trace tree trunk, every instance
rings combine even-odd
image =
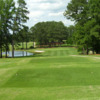
[[[1,51],[0,54],[0,58],[2,58],[2,34],[1,32],[1,36],[0,47],[1,48],[0,51]]]
[[[93,55],[95,52],[93,47],[93,49]]]
[[[26,42],[26,51],[27,49],[27,40]]]
[[[22,51],[22,55],[24,56],[24,51]]]
[[[6,53],[5,51],[6,55],[6,59],[7,57],[8,46],[6,42]]]
[[[1,48],[0,58],[2,58],[2,45]]]
[[[86,52],[88,56],[89,53],[89,49],[87,47],[87,51]]]
[[[27,57],[27,53],[26,51],[26,55]]]
[[[96,54],[99,54],[99,50],[96,50]]]
[[[33,42],[33,49],[34,47],[34,40]]]
[[[6,49],[6,59],[7,57],[7,47]]]
[[[12,40],[12,58],[14,58],[14,40]]]
[[[95,50],[96,52],[96,54],[100,54],[100,48],[98,46]]]
[[[85,56],[85,50],[83,46],[83,53]]]
[[[22,49],[24,49],[24,42],[22,42]]]

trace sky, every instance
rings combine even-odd
[[[71,21],[66,19],[63,14],[66,9],[67,6],[70,1],[71,0],[25,0],[27,4],[28,9],[30,13],[28,14],[29,18],[28,22],[27,20],[27,25],[30,27],[34,26],[36,23],[46,21],[61,21],[67,26],[72,25],[75,23]]]

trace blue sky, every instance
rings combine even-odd
[[[28,10],[30,11],[29,15],[28,15],[30,19],[28,20],[27,25],[30,27],[35,25],[36,23],[44,21],[61,21],[67,26],[75,24],[73,23],[75,22],[70,22],[72,21],[66,19],[63,15],[64,11],[65,11],[66,7],[70,1],[71,0],[25,0],[27,4]]]

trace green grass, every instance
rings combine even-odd
[[[48,48],[46,49],[34,49],[29,50],[27,51],[33,52],[36,50],[44,50],[45,52],[40,54],[36,54],[32,57],[33,56],[29,57],[13,58],[7,58],[0,59],[0,100],[99,100],[100,98],[100,56],[94,56],[78,55],[77,50],[74,48]]]

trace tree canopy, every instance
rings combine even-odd
[[[27,8],[26,5],[25,1],[23,0],[18,0],[17,5],[19,6],[17,7],[16,8],[15,4],[14,0],[0,0],[0,51],[1,51],[0,55],[2,58],[2,51],[6,51],[6,58],[7,56],[7,51],[9,51],[9,44],[12,44],[12,54],[14,58],[14,49],[15,41],[18,41],[18,39],[17,35],[22,28],[23,30],[24,23],[27,22],[28,19],[27,14],[29,13]]]
[[[61,41],[65,39],[66,41],[67,35],[67,29],[62,22],[58,22],[52,21],[49,22],[49,21],[45,22],[40,22],[35,25],[32,27],[31,26],[31,30],[30,28],[31,32],[34,36],[35,41],[36,41],[41,45],[45,45],[56,42],[63,42]]]
[[[73,35],[74,35],[74,39],[76,43],[79,47],[80,49],[80,47],[86,50],[87,50],[87,55],[88,53],[88,49],[91,48],[97,53],[100,53],[100,0],[95,0],[97,1],[93,0],[70,0],[72,1],[68,4],[67,9],[64,14],[64,15],[67,19],[74,20],[75,22],[75,31]]]

